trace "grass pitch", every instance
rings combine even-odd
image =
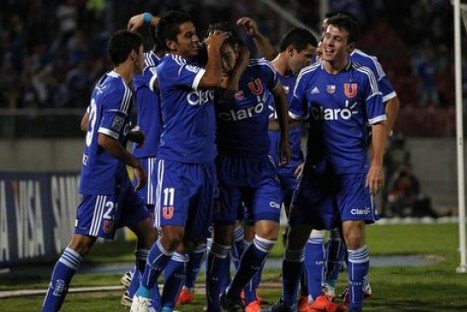
[[[449,311],[467,311],[467,274],[456,274],[456,268],[459,263],[458,240],[458,224],[450,224],[423,224],[379,225],[367,227],[367,242],[371,255],[417,255],[434,259],[431,265],[372,267],[370,271],[370,280],[373,290],[373,296],[364,302],[365,311],[416,311],[420,312]],[[39,264],[18,266],[13,268],[11,274],[0,274],[0,291],[24,289],[46,289],[53,264],[54,259],[40,259]],[[88,311],[129,311],[119,305],[121,291],[69,294],[61,311],[67,312]],[[98,245],[84,263],[88,265],[104,263],[132,261],[132,246],[127,243],[115,242]],[[42,295],[0,299],[0,312],[24,311],[22,312],[39,311],[43,299]],[[86,286],[103,286],[118,285],[121,274],[78,274],[73,279],[71,287]],[[262,281],[277,283],[276,288],[259,288],[259,293],[268,302],[274,302],[280,294],[280,270],[266,270]],[[205,296],[199,293],[193,304],[182,307],[179,311],[190,312],[201,312],[204,305]],[[338,289],[342,290],[346,280],[346,273],[342,272]],[[278,257],[283,250],[279,242],[273,254]],[[205,279],[201,275],[200,284]]]

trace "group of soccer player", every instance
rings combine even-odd
[[[98,237],[112,239],[117,228],[127,226],[137,235],[136,264],[122,302],[134,312],[172,312],[175,305],[192,301],[195,280],[206,254],[206,312],[233,311],[259,312],[261,299],[256,293],[266,258],[278,239],[281,206],[285,206],[288,218],[286,245],[282,268],[282,296],[266,312],[362,311],[370,257],[365,242],[365,224],[377,220],[374,198],[383,186],[383,155],[387,137],[394,124],[399,104],[397,96],[376,59],[354,48],[359,33],[356,19],[345,13],[329,15],[324,21],[320,46],[309,31],[299,28],[290,29],[282,38],[277,56],[267,38],[260,34],[254,20],[244,16],[237,23],[254,41],[263,58],[253,58],[234,25],[226,23],[211,24],[206,39],[200,41],[191,18],[182,12],[170,11],[158,17],[146,13],[130,18],[129,29],[116,32],[109,38],[107,50],[115,68],[98,80],[82,123],[86,136],[83,155],[76,227],[70,243],[55,265],[42,311],[59,311],[73,276]],[[331,230],[329,255],[335,255],[330,264],[342,263],[345,254],[348,272],[348,292],[343,305],[333,303],[339,265],[326,266],[328,252],[324,240],[324,230]],[[134,31],[146,24],[153,25],[155,49],[143,54],[142,38]],[[300,148],[304,124],[308,127],[306,160]],[[131,127],[131,111],[136,104],[138,127]],[[132,186],[125,166],[133,167],[135,178]],[[128,140],[134,142],[133,154],[124,149]],[[229,271],[231,258],[237,269],[232,278]],[[163,290],[159,289],[157,282],[162,273],[164,278]]]

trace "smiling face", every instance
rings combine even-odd
[[[349,33],[345,29],[341,29],[333,25],[328,25],[327,29],[323,39],[322,50],[322,59],[331,63],[339,63],[346,62],[348,55],[352,51],[354,43],[349,43]]]
[[[191,22],[186,22],[179,25],[179,32],[177,35],[177,41],[167,40],[166,44],[170,51],[174,53],[178,54],[186,58],[193,58],[198,56],[199,50],[199,38],[197,35],[195,25]]]

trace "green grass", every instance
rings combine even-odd
[[[414,224],[410,225],[391,225],[371,226],[367,228],[367,242],[371,255],[419,255],[439,259],[429,266],[385,267],[373,267],[370,271],[370,279],[374,294],[372,298],[365,301],[365,311],[417,311],[421,312],[442,311],[467,311],[467,274],[458,274],[455,270],[459,263],[457,224]],[[53,265],[42,258],[40,266],[22,265],[12,269],[12,274],[0,274],[0,290],[46,288]],[[85,311],[127,311],[119,305],[121,291],[87,294],[69,294],[61,311],[70,312]],[[93,264],[115,262],[132,262],[131,246],[127,243],[116,242],[100,244],[86,260],[86,264]],[[0,299],[0,312],[18,311],[39,311],[44,296],[23,297],[18,298]],[[117,285],[121,274],[104,274],[98,275],[76,274],[71,287],[82,286]],[[180,311],[191,312],[201,312],[204,304],[204,296],[199,295],[193,304],[185,307]],[[276,289],[259,289],[260,294],[268,301],[273,302],[280,294],[280,284]],[[280,272],[276,270],[266,270],[263,281],[279,281]],[[342,272],[339,288],[343,288],[347,275]],[[279,243],[274,252],[277,257],[282,251],[282,247]]]

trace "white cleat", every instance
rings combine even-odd
[[[134,295],[131,306],[130,311],[131,312],[157,312],[155,308],[153,307],[152,306],[152,299],[140,296]]]

